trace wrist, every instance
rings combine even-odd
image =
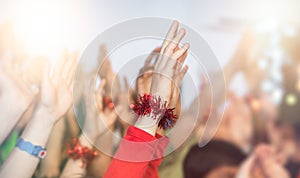
[[[162,100],[163,101],[167,103],[168,106],[170,102],[171,90],[170,88],[172,87],[164,86],[166,84],[161,84],[163,85],[155,85],[157,86],[161,86],[159,87],[153,87],[152,85],[150,93],[154,96],[160,97]]]
[[[41,110],[37,110],[34,115],[33,117],[27,125],[22,135],[22,138],[29,141],[34,144],[37,145],[41,145],[39,146],[45,147],[49,136],[54,125],[53,121],[52,123],[52,118],[45,112]]]
[[[134,126],[154,136],[155,136],[158,125],[157,126],[157,121],[152,118],[150,113],[150,116],[143,116],[139,118],[136,122]]]
[[[174,125],[178,117],[177,116],[174,112],[174,108],[169,108],[168,105],[167,101],[162,98],[162,97],[151,94],[145,94],[143,95],[138,97],[137,101],[133,104],[132,109],[135,113],[135,116],[137,120],[135,126],[153,135],[155,135],[157,128],[160,127],[164,129],[172,128]]]
[[[38,104],[36,108],[37,108],[35,112],[35,116],[36,114],[38,117],[42,116],[44,118],[48,118],[46,119],[50,122],[47,124],[54,125],[58,120],[58,119],[63,117],[65,113],[61,113],[57,112],[58,111],[52,108],[50,108],[42,104]]]
[[[98,136],[94,133],[86,131],[83,129],[84,134],[83,132],[79,138],[80,142],[82,140],[84,142],[88,142],[89,144],[89,141],[93,143],[94,142],[96,141],[97,137]],[[88,144],[87,145],[88,147]]]
[[[94,142],[94,140],[88,140],[88,138],[82,134],[81,134],[79,138],[79,141],[81,145],[87,147],[91,149],[92,147],[93,149],[93,145],[88,141]]]

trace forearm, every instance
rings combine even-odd
[[[135,126],[136,127],[152,135],[153,136],[155,136],[157,130],[157,126],[158,127],[156,122],[158,121],[154,121],[152,117],[152,114],[149,115],[151,116],[142,116],[136,121]]]
[[[13,151],[9,156],[7,160],[6,160],[1,168],[0,177],[30,177],[33,175],[36,168],[40,160],[36,157],[26,152],[19,149],[19,148],[15,147]],[[34,145],[38,145],[44,148],[46,144],[54,123],[52,123],[49,115],[41,111],[37,111],[32,119],[28,124],[25,129],[21,137],[26,141],[30,142]]]
[[[112,141],[113,137],[113,133],[110,131],[106,131],[98,140],[97,138],[96,148],[97,148],[102,151],[100,152],[99,152],[98,156],[94,158],[89,166],[88,172],[92,175],[88,175],[90,176],[95,177],[103,177],[112,160],[111,156],[108,156],[113,154],[113,143]]]
[[[86,173],[86,169],[85,167],[83,168],[79,166],[81,164],[81,160],[77,160],[69,159],[68,160],[62,173],[60,177],[63,178],[71,178],[69,177],[76,178],[80,178],[85,177]]]
[[[2,143],[11,131],[16,125],[23,114],[27,109],[30,104],[29,102],[23,102],[21,98],[20,97],[20,102],[14,106],[11,105],[7,103],[1,99],[0,104],[2,112],[0,112],[0,123],[1,121],[0,128],[0,144]]]
[[[60,170],[60,164],[62,156],[62,145],[64,137],[65,125],[65,121],[62,119],[57,122],[54,126],[52,131],[49,137],[46,149],[47,149],[47,155],[45,159],[41,160],[39,175],[41,177],[58,177]]]
[[[86,164],[83,163],[81,159],[74,160],[70,158],[69,158],[66,165],[65,166],[60,177],[63,178],[70,178],[68,177],[77,178],[77,177],[80,178],[85,177],[86,173]],[[86,140],[85,136],[81,135],[79,139],[81,145],[87,147],[92,148],[92,145]]]

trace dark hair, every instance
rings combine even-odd
[[[247,157],[239,148],[232,144],[224,141],[213,140],[205,146],[206,147],[201,148],[197,145],[192,146],[185,158],[183,167],[184,173],[185,178],[203,178],[209,174],[213,170],[219,167],[224,166],[233,166],[238,165]]]

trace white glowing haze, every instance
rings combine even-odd
[[[270,29],[286,20],[293,21],[296,19],[300,19],[298,13],[299,1],[289,0],[280,0],[275,2],[270,0],[261,1],[257,0],[248,0],[244,1],[232,0],[208,1],[201,1],[193,0],[189,1],[181,0],[177,1],[171,0],[162,0],[142,1],[138,0],[124,1],[107,1],[85,0],[53,0],[49,1],[37,0],[28,0],[24,1],[10,0],[0,0],[0,24],[10,20],[14,25],[17,36],[20,40],[24,41],[26,51],[32,56],[39,55],[45,55],[54,60],[58,57],[63,48],[75,49],[80,51],[84,50],[85,46],[100,33],[114,24],[128,19],[140,17],[151,16],[176,19],[198,31],[201,35],[207,41],[222,65],[226,63],[231,56],[242,33],[243,22],[252,21],[263,24],[262,29]],[[147,49],[151,50],[153,46],[149,44],[132,47],[135,49],[120,49],[123,53],[114,54],[116,61],[124,61],[120,63],[113,63],[113,67],[117,70],[123,62],[130,58],[130,55],[135,56]],[[228,23],[234,27],[227,29]],[[193,76],[196,72],[191,71]],[[266,22],[271,22],[269,26]],[[134,50],[136,54],[131,53]]]

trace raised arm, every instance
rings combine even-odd
[[[0,172],[0,177],[31,177],[33,174],[41,158],[45,156],[45,147],[49,136],[54,125],[65,113],[71,105],[72,101],[72,97],[71,88],[73,76],[76,66],[76,61],[67,57],[67,53],[56,63],[54,70],[53,75],[49,78],[50,70],[49,64],[46,65],[41,88],[41,99],[32,119],[30,121],[26,127],[17,145],[2,166]],[[32,148],[34,144],[36,147]]]
[[[129,126],[127,133],[120,144],[117,152],[104,177],[108,178],[112,177],[117,178],[126,176],[135,178],[142,177],[157,177],[156,168],[149,170],[150,161],[154,160],[159,146],[157,145],[162,145],[163,151],[167,145],[168,141],[167,138],[160,140],[155,136],[161,119],[163,119],[166,113],[161,111],[166,111],[165,109],[169,108],[170,100],[172,93],[174,76],[176,76],[176,66],[180,64],[178,60],[188,50],[189,46],[188,44],[184,44],[181,48],[178,48],[179,43],[185,33],[183,29],[177,32],[178,26],[178,22],[174,22],[169,31],[160,51],[160,55],[158,57],[157,65],[154,66],[154,71],[151,83],[150,93],[140,97],[138,102],[133,109],[137,113],[137,121],[134,126]],[[140,106],[147,103],[147,101],[154,102],[160,107],[156,109],[155,108],[147,107],[149,110],[143,110]],[[168,120],[171,122],[166,122],[162,125],[165,129],[173,126],[173,120]],[[146,102],[143,102],[144,98]],[[164,143],[160,143],[161,140]]]

